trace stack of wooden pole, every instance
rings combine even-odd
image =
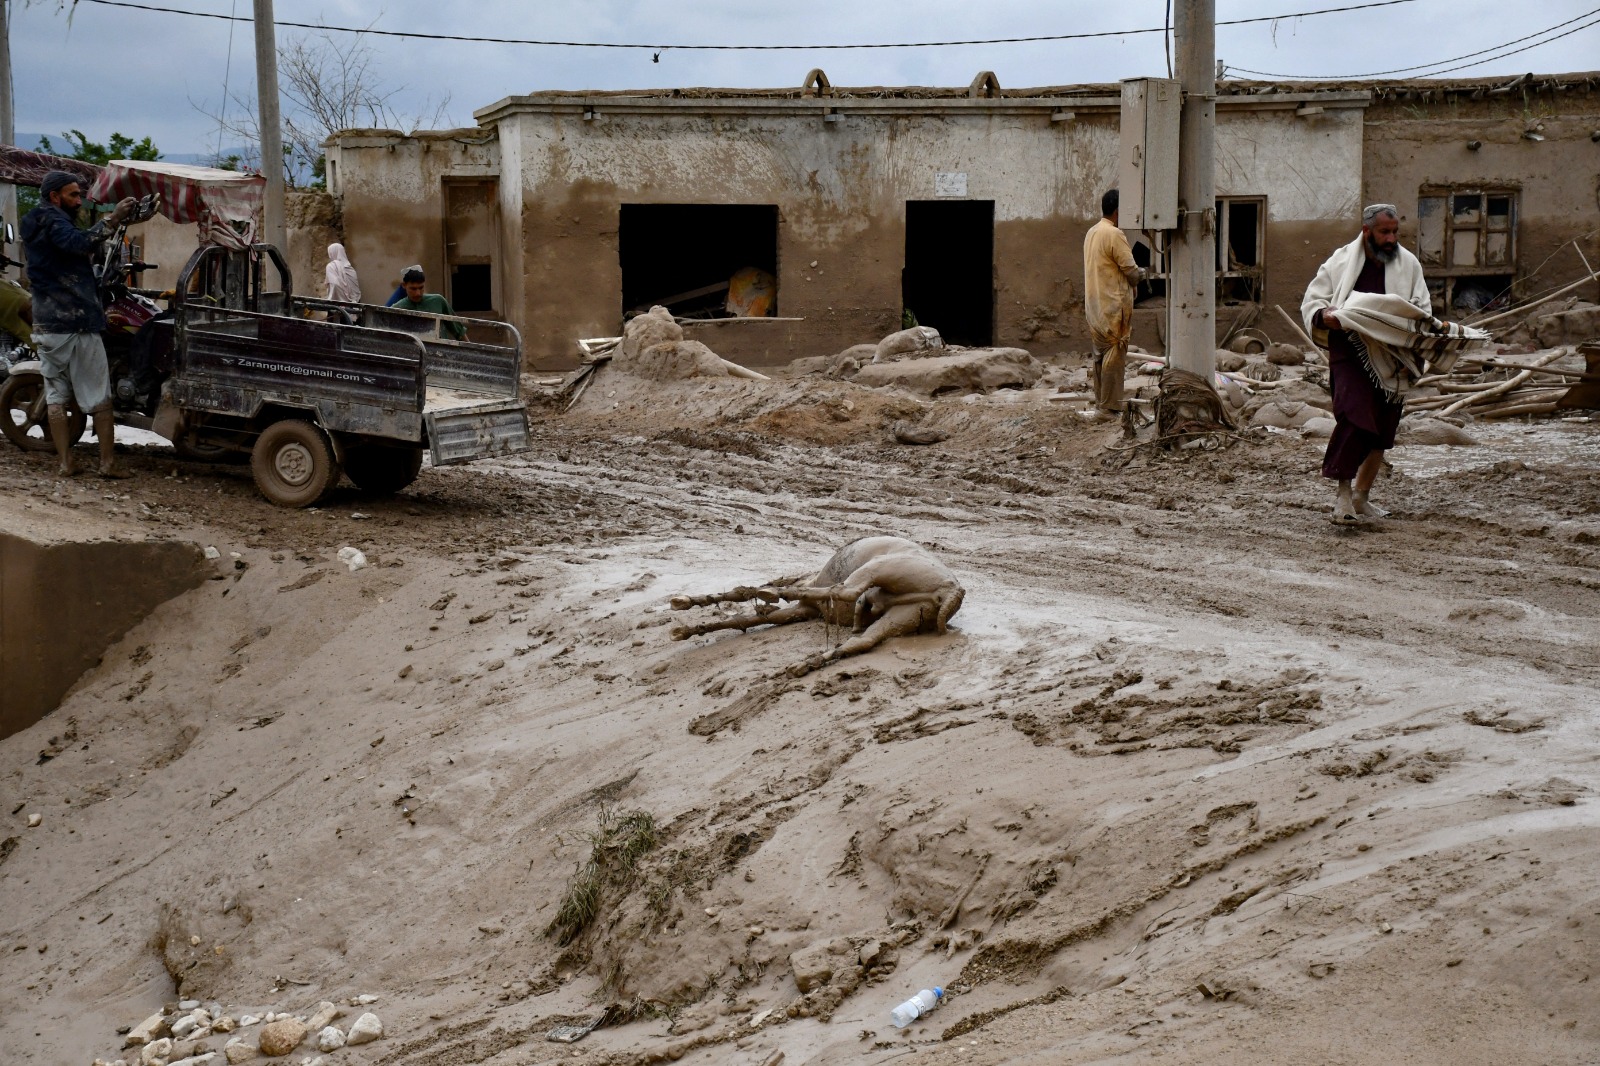
[[[1560,360],[1573,354],[1573,348],[1561,347],[1536,354],[1521,361],[1503,358],[1462,358],[1450,373],[1425,377],[1418,382],[1419,386],[1433,386],[1440,394],[1408,397],[1405,406],[1406,413],[1426,411],[1444,416],[1466,410],[1479,419],[1550,413],[1556,410],[1557,402],[1570,386],[1585,376],[1582,367],[1557,366]]]

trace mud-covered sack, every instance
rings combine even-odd
[[[927,352],[945,348],[942,338],[937,330],[927,326],[917,326],[890,334],[879,341],[872,363],[882,363],[917,356]]]

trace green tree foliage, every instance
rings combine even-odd
[[[78,130],[72,130],[62,134],[66,150],[56,147],[49,137],[41,137],[38,150],[44,153],[61,156],[103,166],[113,160],[124,159],[147,161],[160,160],[160,152],[148,136],[138,141],[119,132],[113,132],[107,144],[91,142],[84,133]]]
[[[59,146],[48,137],[41,137],[36,150],[43,153],[82,161],[102,166],[113,160],[122,159],[153,161],[161,159],[160,151],[149,136],[137,141],[119,132],[113,132],[105,144],[90,141],[82,131],[72,130],[61,134],[62,142]],[[19,217],[26,214],[37,205],[39,197],[37,188],[19,186],[17,191]]]

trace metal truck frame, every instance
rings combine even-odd
[[[265,497],[282,506],[303,507],[319,501],[345,472],[358,487],[375,492],[396,492],[416,478],[425,449],[436,466],[523,451],[530,445],[526,406],[520,399],[521,343],[516,328],[504,323],[294,297],[290,271],[276,247],[258,243],[245,252],[212,245],[198,249],[183,268],[173,300],[174,366],[152,428],[191,454],[248,450],[256,483]],[[278,289],[267,288],[269,262],[277,273]]]

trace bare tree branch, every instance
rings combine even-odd
[[[343,39],[322,31],[292,38],[279,47],[279,72],[286,182],[292,187],[321,186],[323,143],[331,133],[351,128],[393,128],[408,132],[447,120],[448,93],[438,103],[428,100],[420,113],[403,115],[394,104],[399,89],[384,87],[372,48],[359,34]],[[258,168],[260,139],[258,115],[253,94],[233,93],[215,110],[200,102],[190,104],[248,147],[242,159],[213,159],[216,165],[231,163]]]

